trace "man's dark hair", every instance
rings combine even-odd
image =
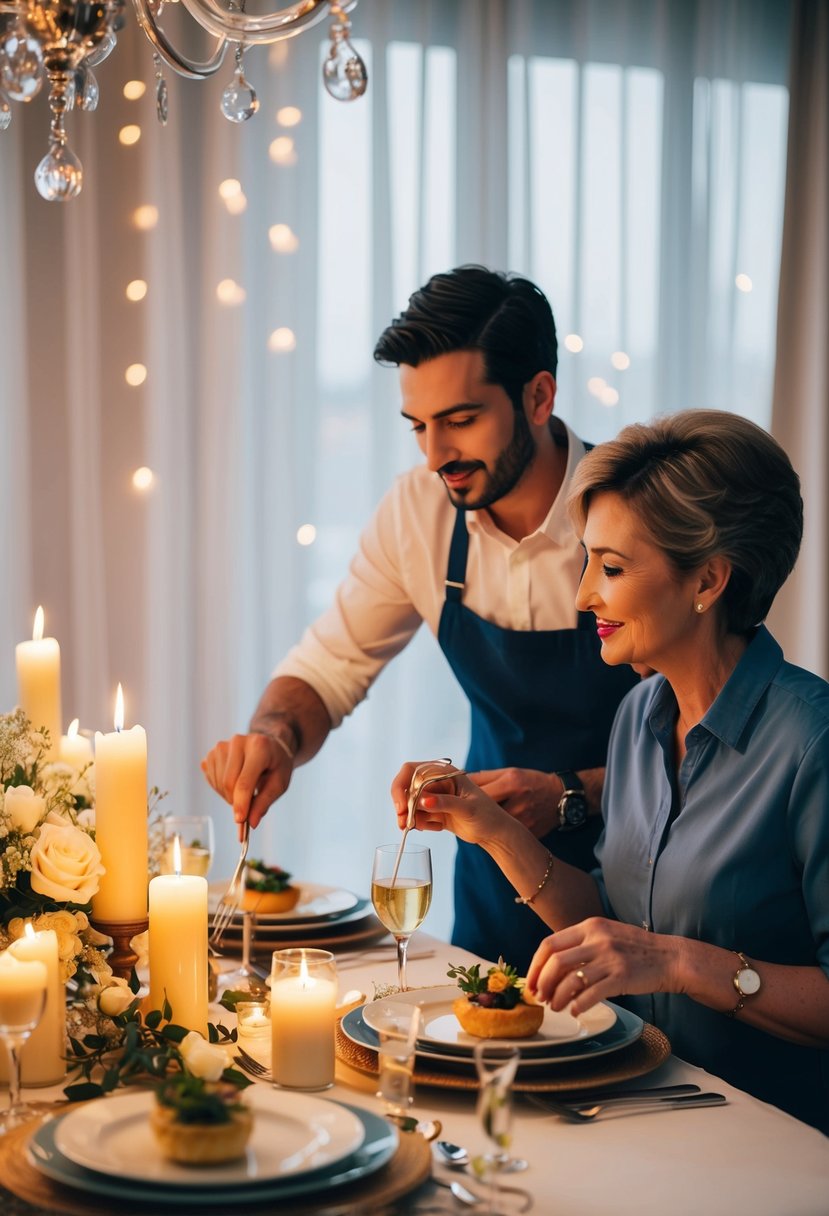
[[[549,371],[555,378],[557,367],[557,337],[551,306],[542,292],[528,279],[467,264],[446,273],[437,274],[410,297],[407,308],[382,332],[374,351],[374,359],[383,366],[417,365],[440,355],[462,350],[480,350],[483,355],[486,381],[504,388],[516,409],[521,409],[523,387],[540,371]]]

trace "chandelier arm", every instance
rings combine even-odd
[[[240,8],[227,9],[217,0],[182,0],[185,7],[194,19],[207,30],[215,35],[229,40],[248,44],[271,43],[292,37],[323,20],[330,12],[332,5],[331,0],[303,0],[277,9],[270,13],[258,17],[245,12]],[[337,6],[344,12],[350,12],[359,0],[340,0]]]
[[[228,39],[218,34],[216,45],[209,59],[202,62],[192,60],[177,51],[154,19],[148,0],[133,0],[138,21],[143,31],[154,48],[165,62],[180,76],[197,79],[207,79],[214,75],[224,60]]]

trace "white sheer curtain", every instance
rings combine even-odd
[[[6,594],[0,600],[0,692],[6,706],[14,703],[13,644],[27,634],[37,602],[64,650],[64,711],[88,728],[108,725],[116,681],[126,685],[128,720],[148,727],[151,778],[170,793],[170,809],[213,808],[224,870],[234,844],[227,814],[201,780],[197,761],[216,739],[243,728],[274,663],[330,597],[370,511],[394,474],[417,458],[398,413],[396,375],[372,366],[371,349],[380,331],[430,273],[469,260],[528,273],[550,294],[561,332],[559,411],[589,440],[602,440],[627,421],[690,405],[723,405],[769,423],[786,136],[788,5],[778,3],[544,2],[505,0],[365,0],[354,13],[355,35],[372,76],[367,98],[347,107],[328,99],[318,82],[323,33],[252,51],[245,64],[263,107],[245,128],[231,128],[217,112],[229,68],[206,86],[170,80],[171,124],[162,131],[154,121],[151,54],[131,22],[100,74],[100,114],[71,116],[70,135],[88,171],[82,197],[62,208],[39,201],[30,178],[47,140],[45,104],[15,108],[13,127],[0,141],[2,459],[0,489]],[[266,820],[253,849],[303,876],[366,890],[372,846],[394,832],[386,791],[403,758],[465,754],[467,713],[431,637],[419,636]],[[442,932],[449,925],[451,842],[436,839],[436,903],[429,925]],[[121,85],[136,76],[151,86],[139,102],[124,101]],[[135,490],[131,474],[144,465],[156,475],[150,491]],[[117,134],[129,122],[142,126],[140,142],[124,147]],[[136,278],[147,281],[146,298],[131,303],[124,290]],[[124,374],[135,363],[147,367],[146,381],[131,388]],[[231,179],[242,193],[225,201],[218,187]]]

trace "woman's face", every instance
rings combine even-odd
[[[686,647],[694,644],[697,636],[694,589],[698,582],[698,573],[679,574],[661,550],[647,539],[637,516],[617,493],[601,492],[590,501],[583,539],[587,554],[587,562],[576,600],[578,609],[595,613],[603,660],[610,665],[625,664],[643,665],[662,672],[681,658]]]

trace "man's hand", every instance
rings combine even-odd
[[[239,825],[240,838],[243,823],[248,820],[252,829],[258,826],[270,805],[288,789],[293,769],[293,761],[286,750],[272,737],[263,733],[252,733],[245,735],[236,735],[231,739],[217,743],[200,764],[209,783],[232,807],[235,822]]]
[[[558,827],[558,803],[562,793],[562,783],[557,776],[535,770],[510,767],[504,769],[484,770],[467,775],[491,798],[536,836],[540,838]]]

